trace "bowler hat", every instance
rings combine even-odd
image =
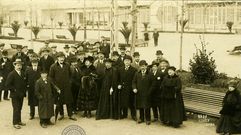
[[[31,63],[38,63],[38,59],[33,59],[32,58]]]
[[[145,60],[141,60],[139,63],[139,66],[145,65],[149,65],[148,64]]]
[[[44,41],[45,44],[49,44],[49,41],[47,40]]]
[[[156,55],[163,55],[163,52],[161,50],[157,50],[156,53]]]
[[[71,57],[70,59],[70,63],[77,62],[77,58],[75,57]]]
[[[16,49],[22,49],[23,48],[22,45],[16,45]]]
[[[156,61],[152,61],[151,67],[155,65],[158,66],[159,66],[159,63]]]
[[[134,52],[133,55],[133,57],[140,56],[139,52]]]
[[[125,46],[120,46],[119,49],[122,50],[126,50]]]
[[[119,53],[117,51],[113,51],[112,54],[112,56],[119,56]]]
[[[95,59],[91,56],[87,56],[89,57],[84,58],[84,62],[87,61],[91,62],[92,64],[94,60]]]
[[[112,63],[114,61],[112,59],[108,58],[104,60],[105,64],[107,62]]]

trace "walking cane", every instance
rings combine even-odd
[[[120,103],[121,105],[120,101],[121,103],[121,98],[120,93],[121,95],[121,89],[119,89],[118,92],[118,119],[121,119],[121,110]]]
[[[114,118],[113,111],[113,98],[112,94],[113,96],[113,91],[110,95],[110,117],[113,118]]]
[[[134,99],[134,105],[135,111],[136,123],[138,124],[137,111],[137,94],[135,92]]]

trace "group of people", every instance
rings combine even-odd
[[[182,86],[180,78],[175,73],[176,67],[169,66],[169,62],[163,58],[163,54],[161,50],[156,51],[157,58],[150,65],[144,60],[140,60],[140,56],[139,52],[135,52],[131,57],[125,47],[121,46],[118,51],[113,51],[110,55],[110,47],[104,40],[99,49],[97,54],[90,54],[83,49],[84,47],[78,44],[69,46],[65,44],[63,52],[58,52],[55,45],[49,46],[49,42],[45,42],[45,46],[40,49],[40,52],[36,53],[31,49],[25,51],[21,45],[16,46],[17,52],[9,59],[8,52],[4,48],[4,44],[0,45],[1,55],[0,64],[1,88],[4,92],[4,99],[8,101],[8,92],[9,90],[13,108],[13,127],[19,129],[26,124],[21,121],[21,111],[23,104],[23,98],[27,95],[30,108],[30,120],[35,119],[35,107],[38,106],[38,112],[40,120],[40,125],[44,128],[53,124],[50,119],[54,114],[54,104],[58,105],[59,115],[58,120],[64,119],[64,112],[63,105],[66,105],[68,116],[70,120],[77,120],[74,114],[77,114],[78,111],[83,112],[81,116],[91,118],[95,109],[96,111],[96,120],[105,119],[123,119],[128,118],[129,109],[131,118],[139,123],[145,122],[148,126],[151,122],[151,110],[153,111],[154,117],[153,121],[160,121],[164,124],[175,127],[179,127],[186,118],[181,91]]]

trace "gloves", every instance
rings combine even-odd
[[[137,89],[133,89],[133,92],[136,93],[137,93]]]
[[[118,85],[118,89],[121,89],[123,87],[120,85]]]
[[[110,94],[111,96],[113,92],[113,88],[111,86],[110,90]]]

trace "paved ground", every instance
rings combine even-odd
[[[85,131],[87,135],[114,135],[112,134],[119,135],[176,135],[215,135],[215,127],[213,124],[195,121],[196,120],[189,120],[184,123],[181,128],[176,129],[169,127],[164,126],[158,123],[153,123],[149,126],[146,126],[146,124],[137,124],[133,121],[129,119],[121,120],[101,120],[97,121],[93,118],[89,119],[80,117],[80,115],[77,115],[78,121],[71,121],[66,118],[62,121],[58,121],[56,125],[51,126],[46,129],[40,128],[38,116],[33,120],[29,120],[29,108],[27,105],[27,101],[25,97],[24,104],[22,112],[22,121],[27,123],[26,127],[19,130],[14,129],[12,126],[12,107],[10,101],[4,101],[0,102],[0,115],[1,113],[0,122],[0,134],[3,135],[61,135],[61,134],[65,127],[74,124],[81,126]]]

